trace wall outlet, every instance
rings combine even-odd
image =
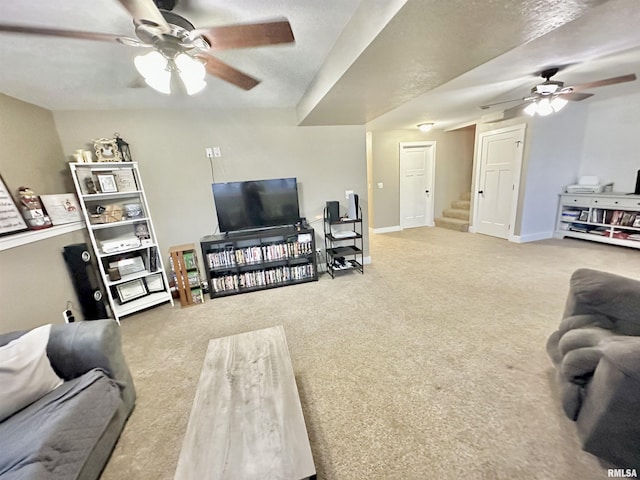
[[[220,147],[214,147],[213,149],[213,153],[214,157],[218,158],[222,156]]]
[[[345,198],[348,199],[349,199],[349,195],[354,194],[354,191],[352,190],[345,190]]]
[[[377,184],[377,188],[380,189],[384,188],[383,187],[383,182],[378,182]]]

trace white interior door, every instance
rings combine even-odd
[[[518,126],[482,133],[479,138],[480,152],[480,171],[478,176],[475,207],[476,216],[474,224],[476,232],[497,237],[508,239],[512,234],[516,216],[520,171],[524,147],[525,124]]]
[[[401,229],[425,226],[433,226],[434,214],[433,192],[434,188],[435,160],[435,142],[402,142],[400,146],[400,225]]]

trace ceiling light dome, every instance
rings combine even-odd
[[[418,124],[417,126],[421,132],[428,132],[433,128],[434,124],[435,123],[420,123],[422,124]]]

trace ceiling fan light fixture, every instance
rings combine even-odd
[[[201,91],[206,85],[204,79],[206,76],[206,70],[203,64],[196,59],[186,54],[182,53],[176,56],[175,61],[179,76],[186,89],[188,95],[193,95]]]
[[[568,102],[566,99],[562,98],[563,97],[556,96],[551,102],[550,104],[554,112],[558,112],[563,108],[565,107]]]
[[[554,111],[548,98],[544,98],[540,100],[539,100],[537,104],[537,114],[541,116],[546,116],[553,113]]]
[[[137,70],[143,77],[146,83],[152,88],[160,93],[167,94],[171,93],[170,85],[171,81],[171,71],[168,67],[168,61],[159,51],[153,51],[143,55],[139,55],[134,58],[134,64]]]
[[[433,129],[434,123],[420,123],[422,124],[418,124],[417,126],[421,132],[428,132]]]
[[[536,114],[537,110],[537,103],[535,102],[533,102],[528,105],[527,106],[524,110],[525,113],[530,116],[534,116]]]

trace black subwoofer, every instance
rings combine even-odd
[[[72,280],[72,283],[76,292],[83,316],[85,320],[96,320],[109,318],[106,307],[103,293],[100,286],[99,275],[97,271],[97,267],[93,264],[91,251],[85,243],[64,246],[63,251],[63,255]]]

